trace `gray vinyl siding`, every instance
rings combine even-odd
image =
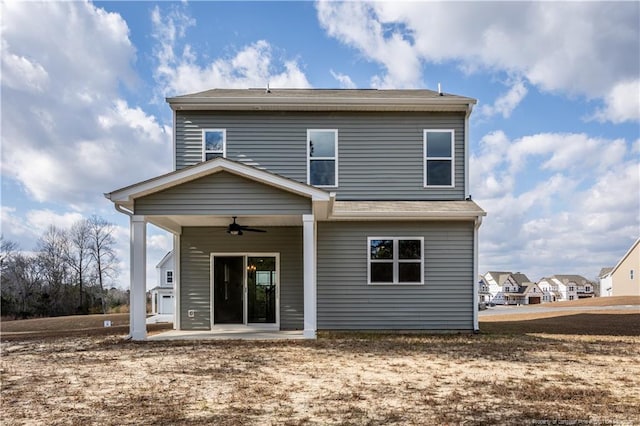
[[[320,329],[473,330],[473,306],[475,299],[473,292],[473,224],[469,222],[432,222],[428,223],[406,222],[347,223],[343,222],[319,222],[318,227],[317,271],[317,313],[318,329]],[[368,236],[424,237],[424,285],[367,285],[367,262],[368,253],[367,240]]]
[[[280,329],[303,329],[303,282],[302,227],[264,227],[266,234],[246,232],[241,237],[228,235],[225,228],[217,227],[184,227],[181,234],[180,279],[180,308],[181,328],[185,330],[210,330],[211,310],[210,253],[280,253]],[[195,318],[189,318],[187,314],[190,309],[196,310]]]
[[[160,192],[139,198],[135,202],[135,214],[148,215],[175,215],[179,214],[196,215],[200,214],[233,216],[238,215],[297,214],[311,213],[311,203],[310,199],[297,195],[226,172],[219,172]]]
[[[455,200],[464,199],[464,113],[347,113],[285,112],[281,113],[265,112],[222,112],[176,111],[176,168],[180,169],[202,161],[202,128],[226,128],[227,158],[262,168],[307,184],[307,156],[306,141],[308,129],[338,129],[338,140],[339,186],[336,190],[338,200]],[[424,188],[423,129],[453,129],[455,133],[455,188]]]

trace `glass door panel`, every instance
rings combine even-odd
[[[214,324],[242,324],[243,322],[244,257],[240,256],[228,257],[220,257],[216,256],[214,259]]]
[[[247,317],[248,323],[276,323],[276,257],[248,257],[247,262],[247,286],[248,294],[247,307],[248,313]]]

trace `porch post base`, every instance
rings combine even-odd
[[[146,340],[146,330],[132,330],[130,336],[132,341],[142,341]]]
[[[304,338],[309,339],[316,339],[317,337],[316,331],[314,330],[306,330],[306,328],[303,332],[303,334]]]

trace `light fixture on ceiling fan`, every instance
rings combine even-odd
[[[241,225],[236,222],[237,216],[233,216],[233,223],[229,224],[228,226],[227,233],[232,235],[236,235],[240,236],[243,235],[243,231],[258,232],[265,233],[268,231]]]

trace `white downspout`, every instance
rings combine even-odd
[[[474,223],[474,233],[473,240],[474,238],[473,271],[473,323],[474,333],[478,333],[480,331],[479,327],[478,310],[479,312],[478,292],[479,288],[478,287],[478,232],[480,226],[482,222],[482,217],[478,216]]]

